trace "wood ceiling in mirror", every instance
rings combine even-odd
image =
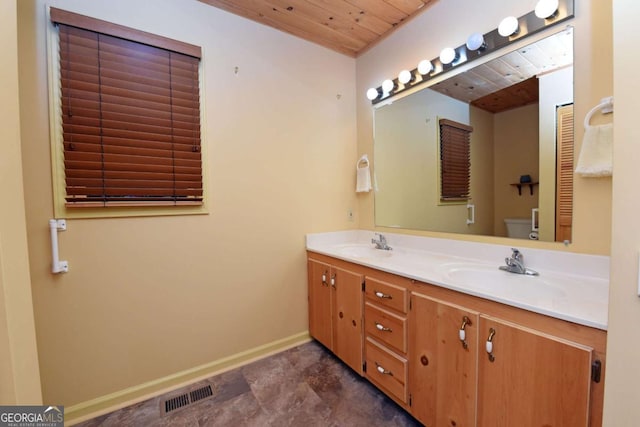
[[[573,65],[573,32],[570,28],[556,34],[515,50],[491,61],[487,62],[469,70],[446,79],[432,86],[431,89],[464,102],[470,103],[493,113],[499,112],[529,104],[537,101],[537,76]]]
[[[531,77],[531,78],[475,100],[470,103],[472,105],[492,113],[496,113],[538,102],[539,98],[539,86],[537,77]]]
[[[326,47],[335,51],[354,57],[362,53],[419,13],[425,10],[437,0],[262,0],[198,0],[204,3],[269,26]]]

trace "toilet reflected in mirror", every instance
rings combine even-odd
[[[524,239],[537,240],[537,233],[532,228],[532,224],[531,219],[527,218],[505,218],[504,221],[506,227],[507,233],[507,237],[512,238]]]

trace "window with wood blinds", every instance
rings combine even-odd
[[[64,161],[65,201],[67,207],[154,206],[202,205],[203,188],[200,123],[199,47],[69,12],[51,8],[51,20],[59,27],[59,60],[61,115]]]
[[[470,126],[447,119],[440,119],[439,124],[440,146],[440,179],[441,183],[440,194],[441,201],[465,201],[469,199],[470,195],[470,135],[473,130]]]

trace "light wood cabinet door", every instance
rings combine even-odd
[[[592,348],[564,340],[494,318],[481,316],[480,323],[481,344],[484,348],[479,353],[478,412],[478,427],[510,426],[529,427],[551,426],[558,427],[589,426],[589,409],[591,378]],[[493,330],[491,342],[492,362],[485,344]]]
[[[336,267],[332,267],[331,286],[333,311],[332,315],[333,325],[333,351],[337,356],[358,373],[362,374],[363,354],[363,329],[362,325],[363,311],[363,285],[364,275]]]
[[[333,341],[331,307],[332,302],[330,281],[331,273],[331,269],[330,265],[314,260],[308,259],[308,285],[309,319],[309,327],[310,335],[328,348],[333,350]]]
[[[476,396],[479,313],[418,294],[414,292],[411,297],[410,332],[409,386],[412,398],[412,414],[427,427],[436,426],[454,426],[461,427],[474,426],[476,419]],[[464,323],[464,345],[459,336]]]

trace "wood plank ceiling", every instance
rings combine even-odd
[[[437,0],[199,0],[199,1],[272,27],[352,57],[358,56],[414,16],[427,9],[426,5],[432,5]]]
[[[347,55],[356,57],[390,34],[413,17],[429,9],[437,0],[198,0],[204,3],[277,29]],[[573,47],[572,31],[569,29],[554,36],[546,38],[465,72],[444,80],[431,88],[444,94],[495,113],[501,111],[537,102],[538,96],[536,75],[571,65],[573,61],[572,45]]]

